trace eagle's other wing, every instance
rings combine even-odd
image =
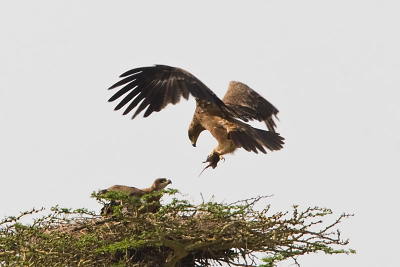
[[[278,110],[270,103],[256,92],[246,85],[242,83],[234,81],[230,81],[228,89],[222,100],[224,104],[235,111],[240,117],[246,121],[253,120],[264,121],[271,132],[275,132],[276,125],[273,119],[273,116],[277,117]]]
[[[127,93],[128,93],[115,108],[117,111],[129,103],[123,114],[126,115],[140,103],[132,118],[135,118],[139,113],[145,109],[144,117],[148,117],[153,112],[157,112],[163,109],[169,104],[177,104],[182,96],[188,100],[190,93],[197,99],[206,101],[218,107],[224,115],[237,117],[238,115],[224,104],[209,88],[193,75],[183,69],[162,65],[154,65],[156,66],[136,68],[128,71],[119,76],[125,78],[114,84],[108,89],[112,89],[122,85],[125,85],[109,99],[110,102],[115,100]]]

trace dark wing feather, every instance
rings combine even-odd
[[[277,133],[258,129],[248,126],[248,128],[238,129],[229,132],[229,137],[235,145],[235,146],[239,148],[241,147],[247,151],[251,152],[252,151],[258,154],[258,150],[263,153],[267,153],[264,147],[272,151],[276,150],[280,150],[283,146],[284,142],[283,143],[284,138]]]
[[[122,185],[115,185],[105,190],[102,190],[101,193],[105,193],[111,191],[119,191],[125,193],[130,194],[130,196],[141,197],[146,194],[144,191],[135,187],[131,187]]]
[[[110,191],[117,191],[122,192],[128,194],[133,197],[141,197],[146,194],[144,191],[135,187],[131,187],[122,185],[114,185],[107,189],[106,189],[99,191],[99,193],[104,194]],[[121,201],[117,200],[112,200],[109,204],[105,204],[103,208],[101,209],[100,214],[113,214],[114,210],[114,206],[121,205]]]
[[[269,131],[275,132],[276,125],[273,119],[274,115],[277,119],[278,110],[270,103],[256,92],[246,85],[242,83],[233,81],[229,85],[228,89],[222,100],[224,104],[234,110],[244,121],[253,120],[264,121],[268,127]]]
[[[261,143],[268,149],[272,151],[274,151],[279,150],[283,148],[284,142],[282,141],[286,140],[282,137],[281,137],[279,133],[272,132],[270,131],[266,131],[259,129],[253,128],[253,129],[256,133],[258,137],[257,140]]]
[[[169,104],[177,104],[182,96],[187,100],[190,94],[197,99],[206,101],[216,106],[221,110],[223,115],[228,116],[239,117],[236,112],[228,107],[205,85],[201,81],[191,74],[183,69],[162,65],[154,65],[156,66],[136,68],[126,72],[119,77],[126,77],[112,86],[108,89],[112,89],[124,85],[126,85],[114,94],[109,100],[111,102],[128,93],[115,108],[116,110],[120,109],[129,103],[123,114],[127,114],[138,105],[139,105],[132,118],[134,118],[141,112],[146,109],[143,117],[148,117],[151,113],[160,111]]]

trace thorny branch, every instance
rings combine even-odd
[[[203,201],[200,205],[194,205],[185,200],[172,199],[171,203],[165,205],[156,213],[139,214],[131,210],[140,209],[141,201],[122,201],[136,206],[129,209],[124,214],[123,209],[117,209],[117,213],[110,217],[102,217],[84,209],[77,210],[63,209],[54,206],[51,214],[35,220],[32,225],[24,225],[20,223],[21,217],[39,212],[35,210],[24,213],[17,217],[8,217],[0,223],[0,262],[5,266],[12,266],[19,263],[49,266],[56,262],[65,265],[92,266],[109,266],[122,261],[126,266],[192,266],[210,266],[214,263],[226,263],[236,266],[257,266],[254,252],[264,252],[266,266],[273,266],[276,261],[292,258],[298,267],[298,256],[319,251],[330,254],[343,253],[352,253],[353,250],[336,249],[349,243],[341,239],[339,230],[332,231],[343,219],[353,215],[343,214],[325,227],[322,217],[333,214],[331,210],[317,207],[308,208],[304,211],[299,211],[297,206],[293,206],[293,213],[281,212],[269,215],[269,206],[259,210],[255,209],[256,203],[269,196],[260,196],[228,204]]]

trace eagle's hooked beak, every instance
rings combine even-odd
[[[167,180],[167,184],[172,184],[172,181],[168,179]]]
[[[191,143],[193,147],[196,147],[196,140],[192,140],[195,138],[191,139],[193,138],[190,138]]]

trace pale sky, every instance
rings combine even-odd
[[[274,195],[265,202],[272,205],[272,212],[291,210],[293,203],[303,208],[319,206],[333,209],[335,215],[326,219],[329,224],[343,212],[356,214],[339,225],[343,238],[350,238],[349,248],[357,249],[357,255],[310,255],[299,258],[300,266],[364,266],[398,266],[398,248],[400,153],[400,1],[202,1],[197,4],[186,1],[8,1],[0,5],[0,28],[2,36],[0,46],[0,151],[1,169],[0,218],[35,208],[56,206],[77,208],[84,207],[97,211],[102,207],[89,197],[91,192],[117,184],[146,188],[158,177],[167,177],[173,181],[172,187],[180,190],[195,202],[201,201],[200,192],[206,199],[228,202],[263,195]],[[113,110],[115,104],[106,102],[114,92],[105,90],[118,80],[119,75],[130,68],[162,64],[184,68],[195,75],[222,98],[230,80],[242,81],[260,93],[280,110],[277,130],[287,140],[284,149],[267,155],[250,153],[242,150],[230,155],[214,170],[208,169],[199,177],[205,158],[217,144],[209,133],[201,133],[196,149],[192,147],[186,133],[196,105],[193,98],[154,114],[145,119],[140,115],[134,120]],[[279,266],[291,266],[289,260]],[[264,129],[261,123],[253,125]]]

